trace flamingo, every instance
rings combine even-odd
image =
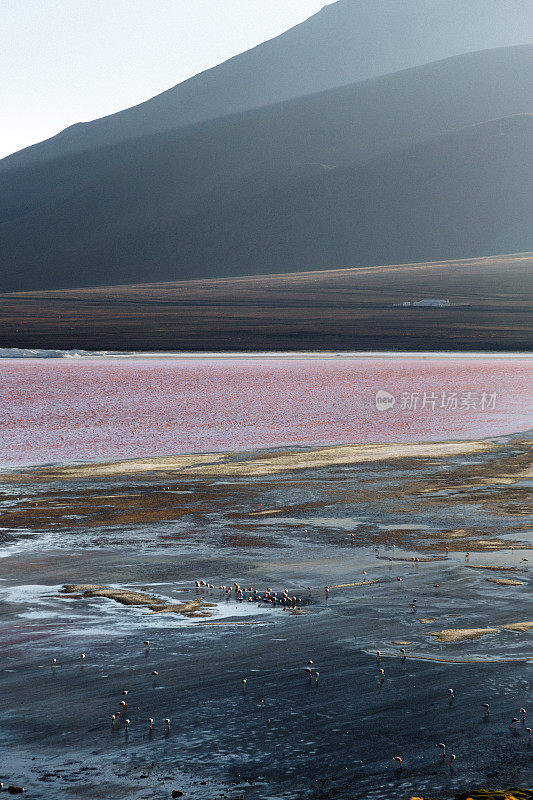
[[[379,671],[381,678],[381,682],[384,682],[385,678],[385,674],[383,669],[380,669]]]
[[[169,718],[165,718],[163,721],[166,723],[167,727],[167,732],[171,731],[170,730],[170,720]]]
[[[513,726],[520,721],[519,720],[519,719],[515,717],[511,720],[511,721],[509,725],[510,730],[514,732],[515,728]]]
[[[529,740],[531,740],[532,736],[532,729],[529,727],[528,726],[525,730],[528,735]]]
[[[145,639],[144,644],[145,645],[147,650],[150,650],[150,641]]]
[[[401,648],[400,651],[402,654],[402,660],[406,660],[406,654],[407,656],[405,648]]]
[[[116,715],[114,714],[112,714],[110,715],[112,727],[114,728],[115,726]]]
[[[453,762],[454,762],[456,758],[455,754],[451,754],[450,759],[450,769],[453,769]]]
[[[486,711],[486,715],[489,716],[490,714],[490,705],[487,703],[482,704],[482,706],[485,710]]]
[[[526,711],[524,708],[520,708],[520,712],[522,720],[522,724],[525,725]]]
[[[246,690],[247,679],[245,678],[243,678],[242,681],[242,691],[245,692]]]
[[[82,655],[80,656],[81,660],[84,660],[86,657],[86,653],[84,652],[80,654]]]
[[[128,733],[129,723],[130,725],[130,721],[129,719],[125,719],[124,721],[126,733]]]
[[[450,704],[453,703],[454,699],[454,690],[450,688],[448,691],[450,699],[449,700]]]
[[[319,676],[320,673],[317,671],[315,674],[315,685],[317,685],[318,684]]]
[[[149,724],[149,731],[152,731],[153,722],[154,722],[153,718],[149,718],[148,720]]]
[[[403,762],[401,757],[397,756],[396,756],[392,759],[398,763],[398,767],[400,774],[403,770]]]
[[[438,743],[437,746],[442,749],[442,756],[445,757],[446,751],[446,744],[444,743]]]

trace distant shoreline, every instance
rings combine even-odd
[[[314,359],[345,358],[362,360],[372,358],[405,359],[457,358],[459,354],[455,351],[344,351],[340,350],[294,351],[275,350],[269,351],[160,351],[80,351],[59,350],[53,351],[36,348],[0,348],[0,358],[9,360],[50,358],[67,359],[132,358],[199,359],[220,358],[237,359],[246,358],[255,359],[259,358],[280,359]],[[492,358],[506,359],[513,358],[533,358],[533,351],[520,352],[486,351],[467,351],[460,353],[461,359]]]

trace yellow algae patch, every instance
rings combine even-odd
[[[397,645],[409,645],[413,642],[409,641],[393,641],[392,644]]]
[[[378,583],[382,583],[384,581],[381,579],[373,579],[369,580],[363,581],[329,586],[330,589],[342,588],[346,588],[370,585]]]
[[[428,624],[432,623],[436,621],[436,618],[429,617],[427,618],[418,618],[418,621],[423,624]]]
[[[214,604],[203,603],[200,599],[199,601],[188,601],[181,604],[170,604],[159,607],[159,606],[151,608],[149,613],[157,614],[162,613],[178,613],[192,617],[206,617],[211,616],[210,612],[204,609],[208,607],[214,607]]]
[[[467,564],[466,567],[472,569],[478,569],[494,571],[518,571],[518,567],[508,566],[497,566],[475,565],[471,565]]]
[[[522,632],[526,632],[533,629],[533,622],[528,621],[524,622],[510,623],[495,628],[449,629],[445,629],[441,631],[431,632],[430,635],[434,636],[441,642],[445,643],[462,641],[468,639],[475,639],[487,634],[499,633],[503,630],[508,630]]]
[[[80,592],[103,589],[107,587],[101,585],[91,584],[76,584],[70,585],[64,585],[62,592],[67,593]]]
[[[275,509],[271,510],[266,510],[254,512],[250,512],[249,516],[260,516],[277,514],[282,513],[283,509]]]
[[[429,634],[433,636],[443,643],[457,642],[465,640],[478,638],[488,634],[499,633],[501,628],[466,628],[464,629],[445,629],[441,631],[432,632]]]
[[[204,617],[210,615],[207,609],[214,607],[214,604],[205,603],[201,600],[188,601],[176,604],[170,604],[165,601],[143,592],[138,592],[126,589],[117,589],[99,585],[89,584],[70,584],[64,586],[62,592],[76,598],[96,598],[101,597],[113,600],[123,605],[130,606],[144,607],[149,609],[151,613],[178,613],[192,617]]]
[[[409,653],[409,658],[412,660],[421,660],[442,663],[464,664],[507,663],[526,663],[528,659],[526,658],[495,658],[479,657],[472,659],[465,658],[457,659],[435,656],[421,655]]]
[[[523,581],[516,580],[504,578],[487,578],[486,580],[489,582],[495,583],[499,585],[523,585]]]
[[[184,456],[169,456],[102,463],[95,463],[64,467],[42,468],[32,473],[32,481],[39,479],[52,479],[106,478],[112,476],[157,472],[188,475],[196,477],[215,476],[233,477],[264,476],[289,471],[374,462],[392,459],[417,458],[445,458],[450,456],[488,452],[496,448],[492,442],[477,441],[385,444],[357,444],[315,448],[305,451],[287,451],[271,453],[258,452],[250,457],[248,453],[231,454],[196,454]]]
[[[533,622],[529,621],[530,622],[522,622],[503,625],[501,627],[506,630],[518,631],[523,632],[528,631],[533,629]]]

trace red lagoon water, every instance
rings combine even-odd
[[[110,460],[182,453],[236,450],[292,445],[421,441],[486,437],[532,429],[533,359],[526,357],[479,357],[475,358],[299,357],[220,357],[186,358],[6,359],[0,361],[1,398],[0,419],[0,462],[7,466],[56,462]],[[383,410],[376,409],[376,392],[385,390]]]

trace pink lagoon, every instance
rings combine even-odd
[[[6,466],[78,461],[101,461],[162,455],[325,444],[434,441],[483,438],[519,432],[532,428],[533,358],[526,356],[340,356],[235,355],[184,356],[1,359],[0,364],[3,403],[0,412],[0,462]],[[382,411],[376,407],[376,393],[385,391],[392,400]]]

